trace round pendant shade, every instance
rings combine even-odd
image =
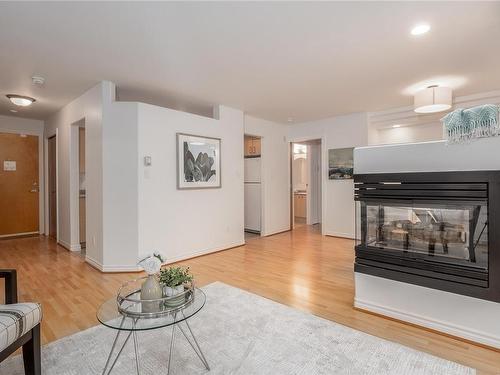
[[[444,111],[451,108],[452,104],[452,89],[448,87],[431,86],[415,94],[414,101],[414,111],[418,113],[432,113]]]

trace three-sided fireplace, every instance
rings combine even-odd
[[[357,236],[355,271],[455,293],[500,302],[500,171],[471,171],[467,172],[440,172],[384,174],[359,174],[354,176],[355,187]]]

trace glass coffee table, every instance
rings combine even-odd
[[[169,375],[175,338],[176,328],[180,330],[207,370],[211,369],[188,322],[190,318],[199,312],[205,305],[206,297],[202,290],[193,287],[182,301],[165,302],[166,299],[140,301],[140,290],[133,291],[127,294],[127,301],[121,301],[114,298],[107,301],[100,306],[97,312],[97,318],[101,324],[117,331],[109,354],[103,370],[102,375],[110,374],[131,336],[133,337],[137,374],[140,375],[140,362],[137,336],[137,332],[166,328],[171,326],[171,339],[169,348],[167,373]],[[116,344],[122,332],[125,338],[121,346]]]

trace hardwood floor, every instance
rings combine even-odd
[[[354,286],[353,265],[353,244],[351,240],[323,236],[309,226],[301,226],[295,230],[269,237],[249,239],[244,246],[196,258],[180,263],[191,267],[199,285],[220,281],[359,330],[478,369],[478,374],[500,374],[500,352],[431,331],[353,309]],[[114,296],[117,289],[124,280],[137,277],[137,273],[102,274],[84,262],[81,256],[69,252],[44,236],[0,241],[0,268],[17,268],[20,301],[40,301],[43,306],[42,336],[44,344],[98,324],[95,315],[97,307],[105,300]]]

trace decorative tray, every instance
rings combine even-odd
[[[184,285],[184,291],[173,296],[166,296],[156,299],[141,299],[141,286],[147,277],[142,277],[124,283],[120,288],[117,295],[117,301],[118,311],[125,316],[135,318],[159,318],[168,315],[174,315],[181,310],[193,302],[195,295],[193,281]]]

